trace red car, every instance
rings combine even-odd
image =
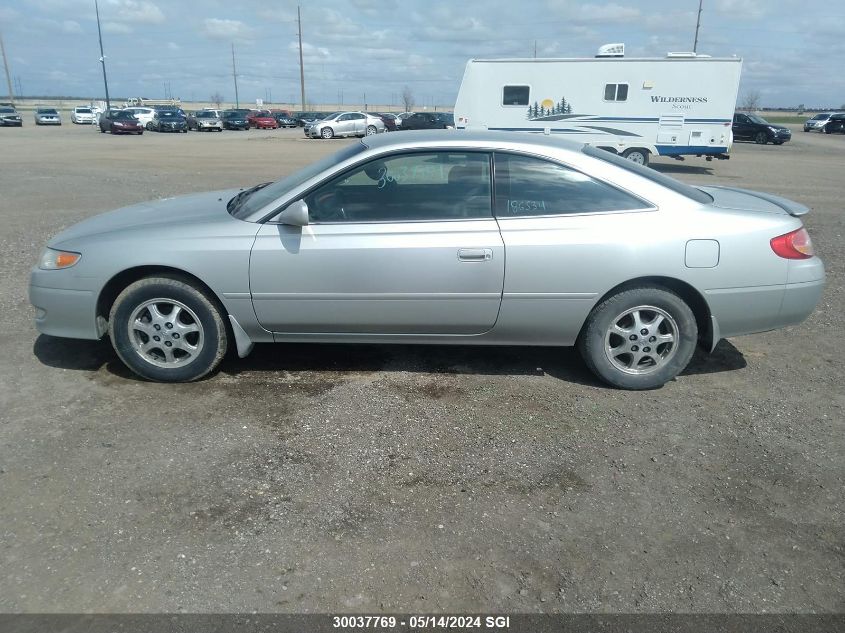
[[[250,126],[259,129],[274,129],[278,128],[278,123],[269,111],[265,110],[252,110],[247,116],[247,120]]]
[[[119,110],[101,114],[99,121],[99,126],[101,133],[110,132],[113,134],[135,134],[142,135],[144,130],[140,123],[131,112],[123,110]]]

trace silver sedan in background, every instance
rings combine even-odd
[[[34,121],[36,125],[61,125],[62,121],[60,113],[55,108],[36,108],[34,115]]]
[[[322,119],[312,122],[304,127],[305,136],[312,138],[319,138],[330,139],[335,137],[354,136],[370,136],[387,131],[384,122],[378,117],[362,112],[336,112],[327,115]]]
[[[31,274],[30,295],[40,333],[93,340],[108,335],[120,359],[138,375],[158,381],[192,381],[211,373],[232,346],[244,358],[256,343],[321,342],[577,346],[587,366],[606,383],[631,390],[661,387],[685,368],[698,344],[708,351],[721,339],[800,323],[812,312],[821,295],[826,274],[800,218],[808,208],[777,196],[728,187],[692,187],[608,152],[548,136],[512,133],[428,131],[370,137],[275,183],[138,204],[80,222],[51,239]]]

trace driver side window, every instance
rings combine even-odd
[[[437,221],[492,217],[490,165],[490,156],[482,152],[451,152],[443,151],[401,154],[375,159],[352,169],[322,185],[305,197],[311,222],[376,222]]]

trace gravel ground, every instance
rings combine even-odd
[[[297,130],[113,137],[86,127],[36,128],[27,122],[23,129],[0,129],[3,160],[0,170],[0,307],[5,316],[0,369],[0,611],[49,612],[267,611],[736,612],[828,612],[845,610],[843,486],[845,442],[843,370],[845,315],[843,221],[845,137],[800,133],[783,147],[736,144],[731,161],[656,161],[658,169],[691,183],[735,185],[785,195],[814,207],[806,222],[828,269],[828,286],[817,311],[801,326],[721,342],[714,355],[698,354],[684,374],[658,391],[631,393],[608,389],[593,378],[572,349],[550,349],[295,345],[261,346],[246,360],[227,359],[219,373],[195,385],[163,385],[138,381],[120,364],[107,342],[70,341],[37,335],[26,293],[29,269],[49,235],[94,213],[152,198],[273,180],[351,141],[308,141]]]

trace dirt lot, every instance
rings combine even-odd
[[[162,385],[138,381],[123,368],[107,344],[38,336],[27,299],[28,271],[50,235],[89,215],[149,198],[270,181],[350,141],[306,141],[298,130],[128,137],[103,136],[90,127],[34,128],[29,119],[23,129],[0,129],[0,177],[2,349],[0,390],[0,611],[404,611],[679,611],[692,612],[843,611],[845,604],[843,483],[845,478],[843,232],[845,137],[801,134],[782,147],[737,144],[730,162],[658,161],[658,168],[690,183],[728,184],[780,193],[814,207],[806,222],[830,275],[818,312],[799,327],[722,342],[713,356],[697,355],[686,373],[657,392],[625,393],[599,385],[572,350],[365,346],[259,346],[248,360],[228,359],[218,374],[196,385]]]

